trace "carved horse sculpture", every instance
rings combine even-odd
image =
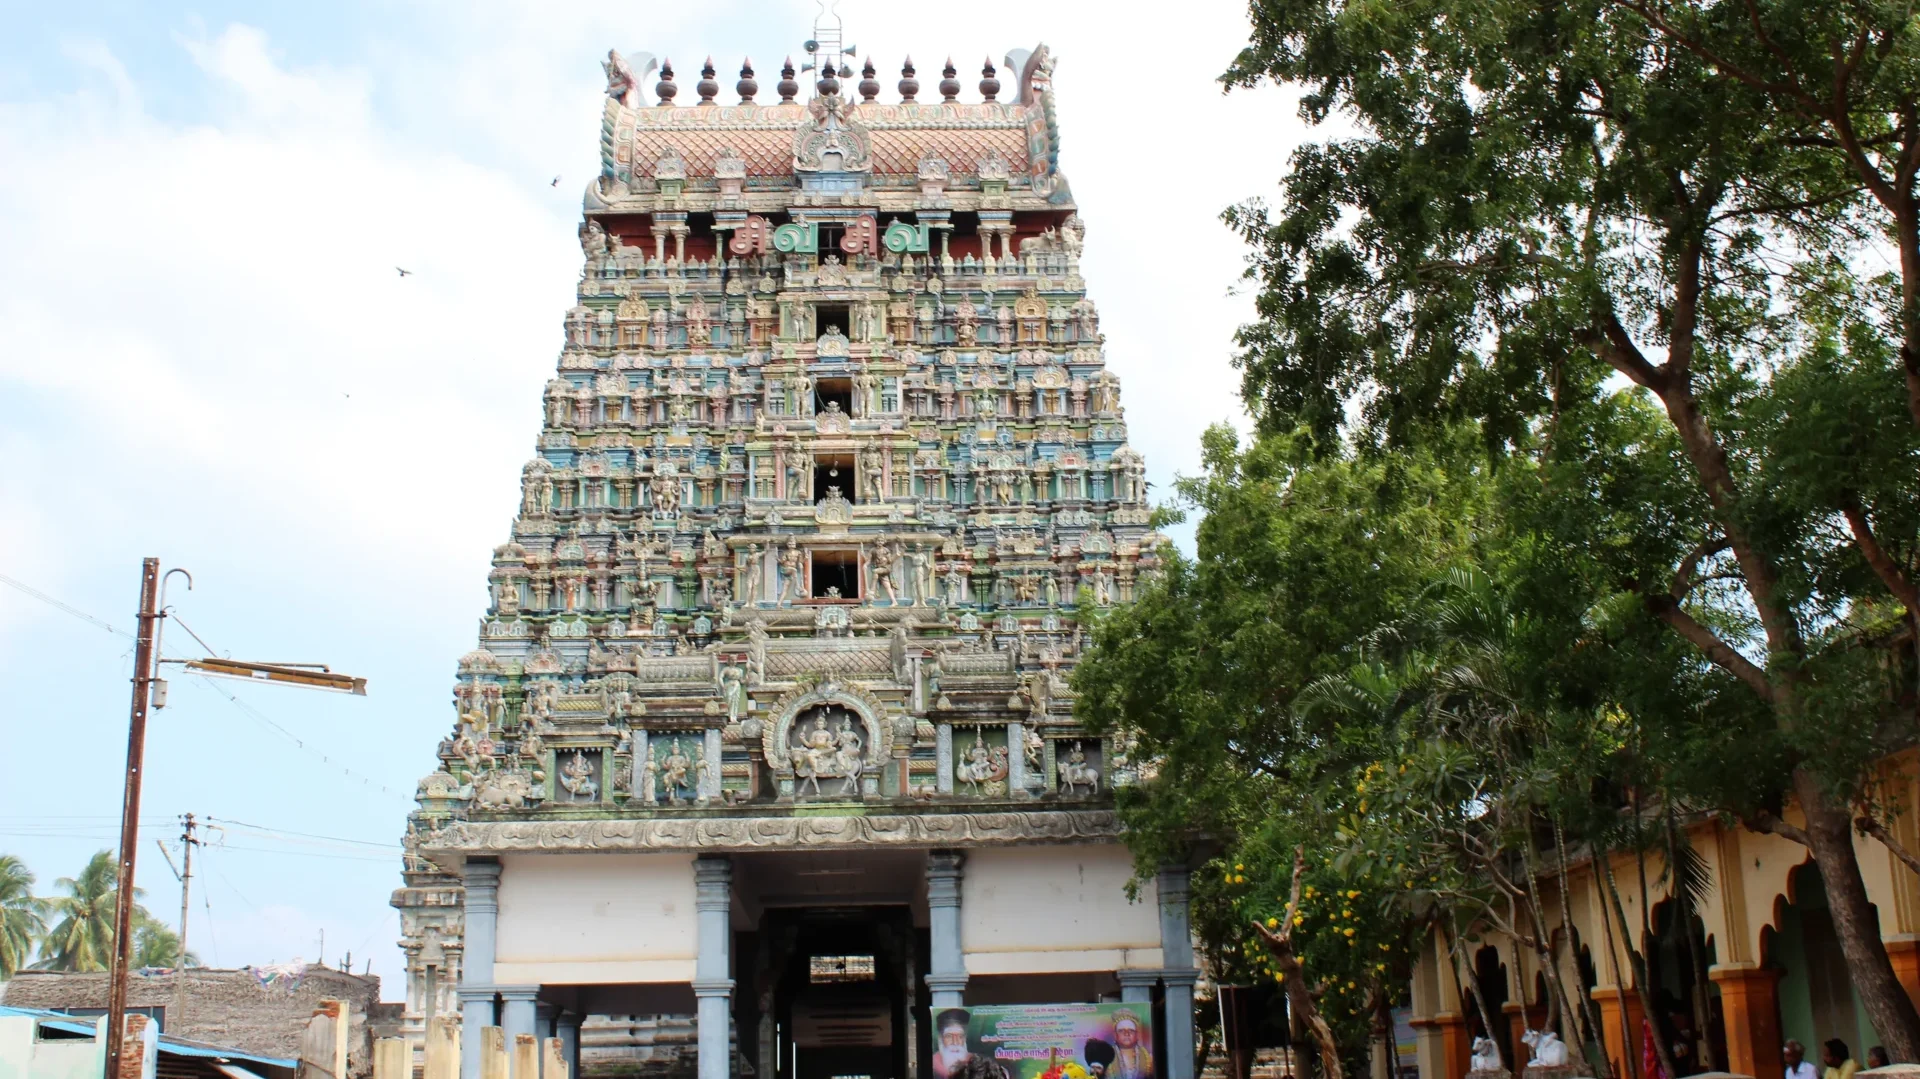
[[[1084,751],[1077,743],[1067,758],[1059,763],[1057,770],[1063,792],[1069,794],[1080,793],[1091,794],[1098,790],[1099,770],[1086,762]],[[1084,792],[1078,790],[1082,787],[1086,788]]]

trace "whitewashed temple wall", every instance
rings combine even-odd
[[[695,891],[692,854],[648,854],[528,855],[502,857],[495,980],[499,984],[597,984],[691,982],[696,954]]]
[[[1127,850],[1118,844],[981,849],[968,852],[962,885],[961,938],[967,972],[971,975],[1086,972],[1163,967],[1157,893],[1153,880],[1142,881],[1137,899],[1130,901],[1125,890],[1134,866]]]

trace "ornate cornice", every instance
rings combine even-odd
[[[735,816],[682,819],[643,819],[608,821],[458,822],[422,840],[421,851],[438,860],[510,853],[578,853],[679,852],[709,854],[766,850],[810,850],[872,848],[959,848],[1117,840],[1123,831],[1117,814],[1110,810],[1062,810],[831,816]]]

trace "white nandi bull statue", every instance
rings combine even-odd
[[[1568,1048],[1556,1033],[1550,1030],[1526,1030],[1521,1039],[1531,1050],[1532,1058],[1528,1063],[1528,1067],[1564,1067],[1570,1062]]]

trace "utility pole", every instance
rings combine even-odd
[[[143,559],[141,598],[138,619],[116,899],[114,952],[110,978],[106,1062],[103,1079],[122,1079],[122,1060],[132,939],[133,896],[147,711],[166,707],[166,682],[155,674],[161,662],[181,663],[195,673],[366,695],[366,679],[336,674],[323,664],[260,664],[210,657],[205,660],[164,660],[160,641],[168,608],[165,601],[167,582],[175,572],[185,577],[189,591],[193,586],[191,574],[177,567],[161,575],[158,558]],[[186,933],[186,875],[182,873],[183,903],[180,937],[183,965]],[[189,869],[195,820],[186,815],[186,857]]]
[[[155,636],[160,617],[157,604],[160,575],[158,558],[144,558],[135,654],[116,898],[114,951],[108,1013],[107,1048],[104,1079],[120,1079],[125,1028],[139,812],[146,721],[155,657]]]
[[[192,849],[201,842],[195,835],[196,821],[192,812],[183,815],[183,832],[181,838],[183,846],[183,868],[181,874],[182,897],[178,939],[179,944],[176,975],[176,987],[173,1020],[177,1032],[183,1020],[187,997],[187,953],[189,901]]]

